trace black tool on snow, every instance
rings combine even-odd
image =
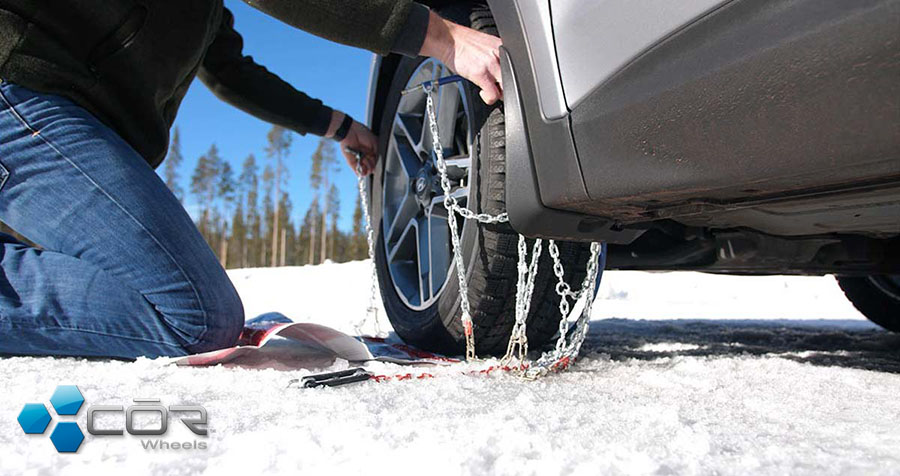
[[[353,368],[345,370],[326,373],[309,375],[301,378],[299,381],[303,388],[314,388],[326,386],[333,387],[352,383],[365,381],[372,378],[373,374],[362,368]],[[290,380],[289,386],[294,383],[298,382],[298,379]]]

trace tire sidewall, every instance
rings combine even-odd
[[[837,281],[840,287],[856,309],[860,311],[867,319],[884,328],[894,332],[900,332],[900,299],[898,299],[893,285],[887,282],[878,282],[888,277],[878,276],[861,277],[855,276],[838,276]]]

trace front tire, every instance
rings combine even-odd
[[[460,353],[464,348],[464,336],[460,318],[460,294],[446,222],[436,172],[433,166],[434,155],[424,112],[424,94],[401,96],[401,90],[421,83],[424,78],[450,75],[449,69],[434,60],[422,58],[403,58],[395,73],[380,123],[382,160],[375,172],[373,183],[373,222],[376,227],[376,268],[385,309],[395,331],[403,340],[424,349],[447,353]],[[480,99],[474,86],[466,81],[442,87],[436,103],[444,156],[455,161],[453,194],[460,196],[460,204],[476,212],[495,215],[505,211],[505,124],[502,106],[488,107]],[[486,224],[465,221],[459,218],[461,244],[477,351],[480,355],[504,353],[515,318],[518,236],[508,223]],[[542,255],[532,299],[532,309],[528,321],[528,337],[532,348],[538,348],[555,335],[560,317],[551,260],[546,252]],[[577,283],[582,281],[590,252],[587,244],[559,243],[567,281]],[[457,16],[458,11],[441,11],[442,15],[485,32],[496,34],[496,29],[487,9],[470,9]],[[417,222],[398,232],[398,218],[401,224]],[[423,182],[431,194],[421,192]],[[448,96],[456,95],[458,91],[458,103]],[[458,120],[462,111],[466,121]],[[412,201],[420,208],[413,210]]]
[[[844,292],[847,297],[859,311],[871,321],[888,330],[895,332],[900,332],[900,275],[874,275],[863,277],[837,277],[838,284]]]

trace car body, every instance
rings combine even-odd
[[[626,269],[697,269],[755,273],[900,272],[900,260],[896,254],[900,220],[900,3],[892,0],[850,2],[811,0],[773,2],[712,0],[619,2],[609,1],[521,0],[489,2],[504,42],[503,58],[506,113],[520,118],[507,125],[508,144],[519,149],[510,155],[508,201],[513,228],[527,235],[574,240],[602,240],[611,244],[608,267]],[[379,77],[387,76],[390,61],[374,60],[369,103],[370,119],[377,114]]]

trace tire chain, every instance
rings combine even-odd
[[[578,354],[587,334],[594,297],[594,285],[599,271],[598,262],[602,247],[598,242],[591,243],[586,275],[579,290],[574,292],[564,278],[564,270],[555,240],[548,240],[548,250],[553,262],[553,270],[557,280],[555,290],[560,297],[559,309],[560,313],[559,335],[554,350],[544,352],[535,362],[527,362],[528,345],[526,331],[526,323],[529,312],[543,241],[539,239],[534,240],[530,264],[527,258],[527,244],[525,236],[518,234],[518,253],[515,319],[506,354],[501,359],[501,366],[519,370],[520,376],[530,379],[536,379],[554,371],[563,370],[573,363]],[[476,361],[473,321],[471,317],[467,285],[456,218],[456,213],[465,219],[487,224],[507,223],[509,219],[507,211],[496,215],[477,213],[459,205],[456,197],[451,195],[452,187],[448,176],[438,129],[433,96],[438,80],[432,80],[415,87],[423,90],[426,96],[426,112],[432,138],[436,166],[439,172],[453,248],[453,254],[460,293],[461,320],[466,342],[466,361]],[[359,333],[369,316],[374,316],[376,332],[381,334],[376,305],[377,281],[374,254],[374,235],[368,208],[366,177],[361,174],[361,169],[358,164],[357,170],[360,198],[364,214],[369,257],[372,268],[372,283],[366,320],[355,326]],[[585,303],[571,336],[569,336],[570,298],[575,302],[583,298]],[[518,360],[519,366],[508,367],[514,360]]]
[[[358,163],[356,169],[358,180],[358,187],[365,223],[365,229],[368,255],[370,260],[371,275],[370,276],[370,293],[367,310],[363,320],[354,325],[354,327],[358,335],[362,335],[363,331],[363,327],[371,316],[374,322],[375,336],[383,336],[378,315],[378,309],[375,303],[378,291],[378,282],[374,254],[374,235],[368,205],[368,189],[366,176],[362,172],[361,163]]]

